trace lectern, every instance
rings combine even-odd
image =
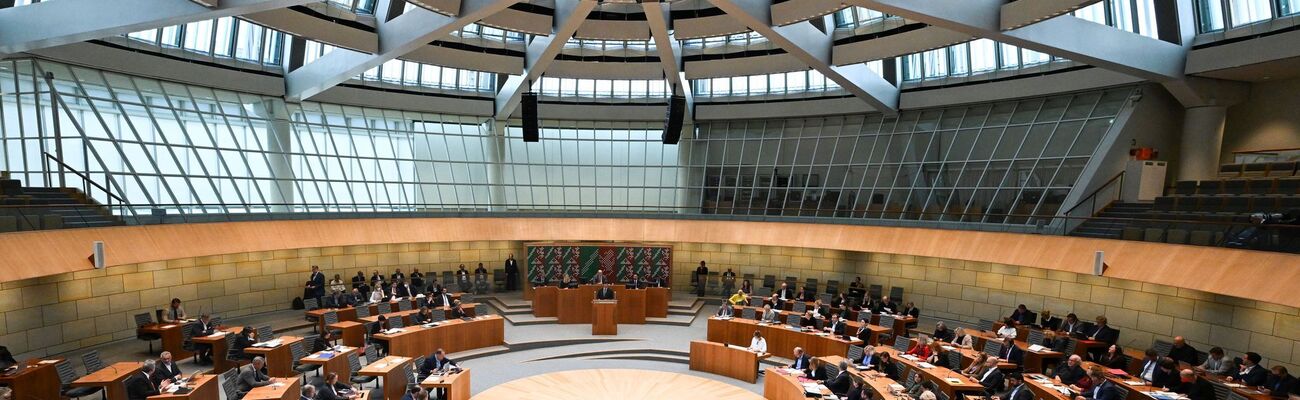
[[[617,335],[617,308],[618,300],[592,300],[592,335]]]

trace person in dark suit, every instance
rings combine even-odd
[[[1258,364],[1263,359],[1258,353],[1248,352],[1244,358],[1238,372],[1226,378],[1229,382],[1237,382],[1249,386],[1260,386],[1267,383],[1269,372]]]
[[[426,283],[424,279],[424,274],[421,273],[418,268],[414,268],[408,279],[409,282],[412,287],[413,294],[417,293],[422,292],[426,286]]]
[[[403,273],[400,268],[396,268],[394,273],[390,275],[390,281],[396,282],[397,281],[403,281],[407,278],[406,277]]]
[[[452,296],[446,291],[437,291],[431,296],[433,297],[431,301],[433,307],[440,307],[449,306],[453,303]]]
[[[811,310],[807,311],[801,316],[799,321],[800,327],[815,327],[817,320],[813,315]]]
[[[1086,372],[1082,367],[1082,358],[1078,355],[1071,355],[1067,360],[1066,364],[1057,367],[1049,377],[1056,378],[1064,385],[1073,385],[1086,376]]]
[[[1002,342],[1002,349],[1000,353],[999,358],[1018,365],[1023,365],[1024,351],[1020,349],[1012,338],[1004,338]]]
[[[1096,319],[1096,326],[1088,332],[1088,339],[1103,342],[1109,344],[1115,344],[1118,340],[1119,332],[1107,325],[1107,318],[1103,316],[1098,316]]]
[[[352,288],[357,289],[364,285],[365,285],[366,279],[363,272],[359,270],[356,275],[351,278],[351,284]]]
[[[1096,362],[1108,368],[1124,370],[1128,368],[1128,361],[1119,345],[1110,345],[1105,352],[1100,358],[1095,359]]]
[[[1076,314],[1071,313],[1066,316],[1064,321],[1060,324],[1059,331],[1063,333],[1067,336],[1073,335],[1077,333],[1082,334],[1081,330],[1083,326]]]
[[[872,365],[876,371],[883,373],[889,378],[897,381],[900,379],[899,372],[894,366],[894,362],[890,352],[882,352],[877,354],[878,355],[873,361]]]
[[[873,367],[879,357],[875,352],[874,347],[870,345],[866,345],[863,349],[863,354],[861,358],[854,360],[850,360],[856,365],[862,366]]]
[[[325,295],[325,278],[324,274],[320,272],[319,266],[313,265],[311,268],[311,275],[307,287],[311,292],[311,297],[317,299],[318,303]]]
[[[175,380],[183,377],[183,374],[179,367],[174,361],[170,352],[165,351],[160,354],[159,358],[155,363],[155,371],[154,376],[155,381],[160,381],[164,379]]]
[[[1035,397],[1031,389],[1025,384],[1023,376],[1019,373],[1011,373],[1006,376],[1007,384],[1009,388],[1006,392],[993,396],[992,400],[1033,400]]]
[[[428,376],[436,373],[443,373],[453,371],[459,368],[455,361],[446,357],[443,349],[439,348],[430,356],[426,358],[419,368],[419,378],[422,380]],[[445,389],[440,388],[435,392],[437,398],[446,398],[447,394]]]
[[[420,307],[419,311],[414,315],[412,317],[413,323],[418,325],[433,322],[433,312],[430,308],[426,307]]]
[[[804,371],[807,375],[811,367],[811,357],[808,356],[801,347],[796,347],[793,352],[793,362],[788,366],[790,368]]]
[[[351,387],[346,384],[338,382],[338,378],[337,373],[330,373],[326,374],[325,378],[321,383],[317,391],[317,400],[337,400],[352,399],[358,397],[358,394],[353,392]]]
[[[699,297],[705,295],[706,285],[708,277],[708,269],[705,261],[701,260],[695,272],[694,280],[696,283],[696,292]]]
[[[1050,310],[1042,310],[1039,315],[1039,327],[1046,331],[1057,331],[1059,328],[1062,321],[1060,318],[1052,316]]]
[[[212,324],[210,315],[206,314],[201,314],[197,322],[191,326],[193,337],[200,337],[212,335],[216,330],[216,325]],[[211,357],[212,346],[204,343],[194,343],[195,348],[199,358],[198,365],[210,365],[213,361]]]
[[[793,289],[788,287],[787,283],[782,282],[780,287],[778,291],[774,292],[775,296],[780,299],[782,304],[795,299],[795,294]]]
[[[256,343],[255,336],[255,329],[250,326],[245,326],[235,339],[233,348],[229,350],[238,358],[247,360],[251,360],[255,357],[251,354],[244,351],[246,348],[251,346]]]
[[[901,315],[910,316],[914,318],[919,318],[919,313],[920,315],[919,309],[913,304],[915,303],[908,301],[900,312]]]
[[[951,342],[955,336],[953,331],[948,328],[944,322],[940,321],[936,323],[936,327],[932,335],[932,337],[936,340],[944,342]]]
[[[517,286],[519,271],[518,265],[513,254],[510,254],[505,262],[504,269],[506,276],[506,291],[512,291],[517,290]]]
[[[463,304],[459,300],[455,300],[453,304],[451,311],[451,318],[463,318],[468,317],[467,311],[463,308]]]
[[[852,380],[849,370],[849,363],[846,361],[840,361],[839,365],[839,373],[825,382],[825,386],[833,393],[839,396],[845,396],[850,389]]]
[[[1212,386],[1207,380],[1198,378],[1193,370],[1189,369],[1185,369],[1180,372],[1179,384],[1172,388],[1174,392],[1186,395],[1191,400],[1216,400],[1216,395]]]
[[[610,286],[605,285],[598,289],[595,294],[597,300],[615,300],[615,293]],[[597,276],[603,276],[602,274]]]
[[[826,331],[831,333],[836,336],[845,336],[845,333],[847,324],[841,319],[839,314],[832,314],[830,321],[823,329]]]
[[[1199,365],[1197,351],[1194,347],[1187,343],[1185,339],[1181,336],[1176,336],[1173,340],[1173,344],[1167,356],[1177,362],[1195,366],[1195,365]]]
[[[1267,393],[1276,398],[1286,398],[1289,394],[1293,392],[1298,384],[1296,378],[1290,375],[1286,367],[1280,365],[1276,365],[1271,368],[1271,373],[1268,377],[1265,384],[1258,388],[1262,391]]]
[[[983,365],[984,370],[977,375],[980,383],[985,389],[985,393],[990,396],[1003,390],[1004,386],[1004,376],[997,366],[999,360],[995,358],[988,358]]]
[[[1032,312],[1028,310],[1026,304],[1019,304],[1017,307],[1009,317],[1013,321],[1017,324],[1022,325],[1029,325],[1035,322],[1031,319]]]
[[[715,316],[720,317],[725,317],[729,318],[734,316],[734,310],[732,305],[724,302],[719,308],[715,315]]]
[[[14,358],[10,350],[5,346],[0,345],[0,371],[7,370],[18,365],[18,361]]]
[[[158,379],[155,377],[156,373],[156,363],[152,360],[146,360],[141,368],[140,372],[132,375],[123,382],[125,386],[128,400],[145,400],[150,396],[159,395],[161,390],[172,383],[172,379]]]
[[[1155,348],[1149,348],[1144,351],[1144,357],[1141,362],[1141,366],[1138,373],[1138,377],[1148,382],[1154,382],[1160,359]]]
[[[1103,370],[1099,368],[1095,368],[1089,372],[1088,376],[1091,381],[1095,383],[1091,389],[1083,392],[1075,400],[1123,400],[1119,392],[1115,383],[1106,379]]]
[[[400,400],[428,400],[428,393],[422,388],[417,386],[415,387],[411,387],[403,396]]]
[[[634,273],[629,276],[629,277],[625,285],[626,288],[631,289],[638,289],[642,283],[638,275]]]
[[[767,300],[768,305],[775,309],[783,309],[785,304],[785,300],[781,300],[779,292],[773,292]]]
[[[327,329],[320,334],[316,336],[314,340],[307,344],[307,350],[309,354],[327,350],[333,347],[332,343],[338,339],[333,334],[331,330]]]
[[[394,284],[393,297],[406,298],[412,296],[414,293],[410,285],[403,280],[397,280]]]
[[[1180,376],[1177,367],[1177,362],[1167,357],[1159,358],[1158,366],[1154,374],[1151,383],[1153,387],[1171,389],[1179,385]]]
[[[252,390],[253,388],[271,385],[270,377],[264,372],[265,361],[261,356],[253,358],[249,368],[242,368],[237,378],[237,391],[242,394]]]
[[[867,400],[871,399],[871,393],[867,392],[867,387],[854,380],[851,384],[849,391],[845,395],[845,400]]]

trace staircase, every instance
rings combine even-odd
[[[1129,224],[1125,221],[1115,221],[1095,218],[1146,218],[1148,212],[1153,209],[1153,204],[1147,203],[1133,203],[1115,202],[1105,208],[1091,219],[1088,220],[1069,233],[1070,236],[1115,239],[1120,239],[1123,228]]]
[[[5,194],[0,196],[0,203],[6,207],[0,207],[0,232],[21,231],[48,229],[99,227],[123,225],[123,221],[115,216],[105,207],[78,189],[72,188],[24,187],[14,180],[4,181]]]

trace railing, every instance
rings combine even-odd
[[[61,168],[57,171],[63,172],[65,170],[81,178],[83,183],[83,192],[88,196],[92,196],[91,187],[101,190],[106,195],[106,202],[105,206],[112,207],[112,200],[117,200],[119,204],[126,204],[125,200],[112,192],[108,187],[101,185],[93,180],[87,175],[71,167],[55,156],[45,151],[44,155],[47,160],[55,163]],[[107,178],[111,183],[111,176],[106,173]]]
[[[1067,234],[1108,206],[1117,201],[1123,199],[1123,190],[1126,171],[1121,171],[1091,192],[1074,205],[1061,214],[1066,218],[1066,222],[1063,226],[1063,231]],[[1088,206],[1081,209],[1084,204]]]

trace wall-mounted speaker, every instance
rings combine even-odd
[[[104,257],[105,247],[103,241],[94,241],[92,245],[92,263],[95,269],[101,269],[105,268],[105,262]]]
[[[662,140],[664,144],[676,144],[679,142],[685,114],[686,102],[685,97],[674,95],[669,98],[669,103]]]
[[[540,138],[538,116],[538,94],[530,91],[523,93],[521,102],[523,125],[523,138],[525,142],[539,142]]]

